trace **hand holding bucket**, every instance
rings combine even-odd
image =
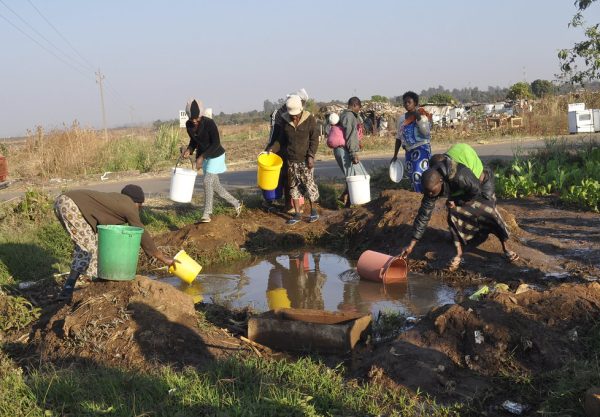
[[[183,281],[189,284],[191,284],[195,279],[200,272],[202,267],[183,250],[181,250],[175,255],[174,260],[175,262],[169,267],[168,271],[169,273],[178,277]]]

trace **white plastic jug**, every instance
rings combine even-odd
[[[178,159],[175,169],[173,168],[170,187],[170,200],[181,203],[187,203],[191,202],[197,173],[196,169],[190,169],[178,167],[179,161]]]
[[[350,176],[346,178],[347,183],[348,187],[349,196],[351,204],[358,205],[367,203],[371,200],[370,195],[370,175],[357,175],[355,176]]]

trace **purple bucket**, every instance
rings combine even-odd
[[[283,193],[283,188],[284,187],[280,186],[273,190],[262,190],[263,198],[267,201],[271,201],[278,200],[282,197]]]

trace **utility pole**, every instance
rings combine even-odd
[[[105,77],[101,73],[99,68],[98,71],[95,73],[97,78],[97,82],[99,85],[100,90],[101,106],[102,110],[103,124],[105,140],[108,141],[107,126],[106,121],[106,117],[104,101],[103,90],[103,86],[102,82]]]

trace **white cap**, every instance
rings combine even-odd
[[[328,118],[329,124],[332,125],[336,125],[339,121],[340,119],[338,114],[336,113],[331,113]]]
[[[207,117],[212,119],[213,115],[213,109],[211,108],[206,108],[203,113],[203,116]]]
[[[287,113],[293,116],[301,113],[303,109],[301,99],[298,95],[290,95],[286,102]]]

